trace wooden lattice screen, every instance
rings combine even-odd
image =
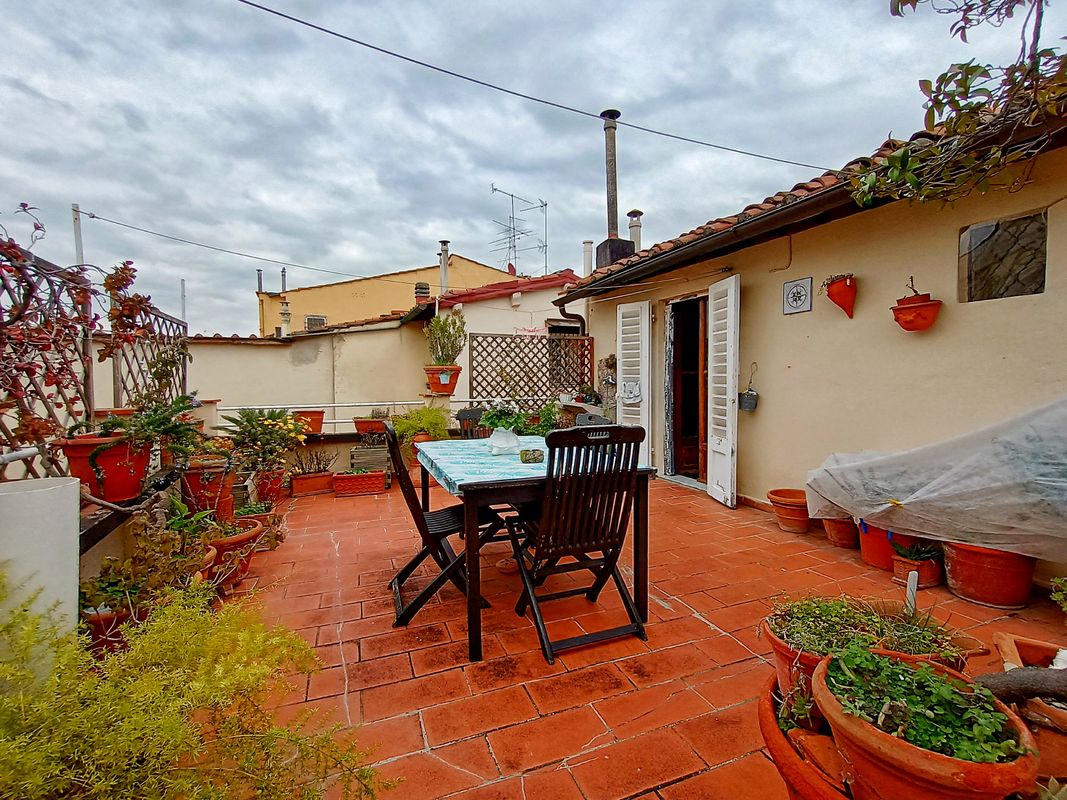
[[[570,335],[555,335],[541,336],[498,334],[470,334],[468,343],[470,356],[469,389],[471,398],[477,400],[509,399],[517,401],[522,410],[532,411],[548,400],[557,398],[560,393],[576,393],[582,385],[592,384],[594,360],[593,337]]]
[[[187,392],[187,353],[186,349],[187,323],[156,309],[145,313],[142,325],[149,333],[118,349],[112,357],[114,398],[115,407],[122,407],[133,399],[151,392],[168,401]]]

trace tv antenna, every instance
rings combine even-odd
[[[489,242],[491,252],[501,253],[500,262],[502,266],[510,264],[518,266],[520,253],[534,251],[543,253],[543,263],[544,273],[548,274],[548,202],[540,198],[536,201],[530,200],[504,190],[491,183],[491,194],[501,194],[510,199],[510,212],[506,222],[494,219],[493,223],[499,227],[495,238]],[[543,238],[535,238],[536,244],[532,244],[530,238],[535,232],[527,225],[527,221],[520,215],[533,210],[541,211],[543,219]]]

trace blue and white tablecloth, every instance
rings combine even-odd
[[[495,456],[490,454],[487,439],[457,440],[445,440],[416,443],[419,463],[452,495],[461,495],[460,486],[466,483],[502,480],[545,477],[547,468],[547,447],[543,437],[533,436],[519,436],[521,449],[540,449],[545,452],[546,459],[540,463],[521,463],[519,453]]]

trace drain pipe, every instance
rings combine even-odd
[[[558,308],[561,316],[565,319],[577,322],[579,326],[579,335],[583,336],[587,336],[587,324],[585,318],[580,314],[568,312],[565,306],[560,305]]]

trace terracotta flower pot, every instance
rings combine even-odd
[[[844,548],[855,549],[859,547],[859,534],[855,522],[851,519],[831,519],[827,518],[822,521],[828,540],[832,545]]]
[[[293,413],[294,418],[305,423],[306,427],[306,433],[311,434],[322,434],[325,411],[321,410],[300,410]]]
[[[835,787],[828,776],[811,763],[803,759],[780,728],[778,722],[776,697],[786,694],[780,689],[777,676],[771,675],[758,699],[757,711],[759,728],[769,755],[786,786],[790,800],[844,800],[847,796]]]
[[[895,320],[900,327],[906,331],[913,332],[926,330],[932,326],[936,320],[942,305],[942,300],[931,300],[930,295],[926,293],[897,299],[897,304],[891,308]]]
[[[286,473],[284,469],[256,472],[253,480],[256,490],[257,501],[275,503],[280,497]]]
[[[1028,556],[965,544],[946,543],[944,547],[945,565],[948,587],[952,593],[969,601],[998,608],[1013,609],[1023,608],[1028,604],[1036,560]]]
[[[133,446],[127,441],[121,441],[115,445],[116,437],[97,436],[92,433],[57,441],[67,459],[70,475],[79,479],[92,495],[108,502],[117,503],[137,498],[141,493],[143,484],[148,474],[151,451],[150,445]],[[94,469],[90,459],[96,448],[111,444],[97,454],[96,464],[103,480]]]
[[[1043,778],[1067,776],[1067,711],[1052,705],[1039,698],[1029,698],[1017,709],[1020,715],[1028,724],[1037,742],[1039,757],[1039,775]],[[1060,649],[1060,645],[1002,632],[993,633],[993,642],[1003,661],[1005,670],[1026,666],[1049,667]]]
[[[902,585],[906,585],[909,572],[918,571],[918,589],[924,589],[939,586],[942,582],[942,568],[941,561],[937,559],[914,560],[902,557],[898,554],[893,554],[893,582]]]
[[[113,652],[125,648],[126,641],[120,627],[131,618],[129,608],[120,608],[115,610],[83,612],[83,617],[89,629],[91,650]]]
[[[419,433],[412,436],[408,456],[408,462],[409,468],[418,468],[419,466],[417,449],[414,445],[425,442],[432,441],[432,436],[425,433]]]
[[[901,534],[897,534],[869,523],[861,519],[859,525],[859,543],[862,560],[869,565],[887,571],[893,571],[893,559],[895,552],[890,542],[895,542],[903,546],[909,546],[917,542],[914,537]]]
[[[386,474],[384,470],[359,474],[334,474],[333,479],[334,493],[340,497],[342,497],[384,493],[386,489]]]
[[[458,386],[458,379],[462,368],[457,365],[436,366],[428,365],[424,367],[429,388],[431,393],[450,396],[455,392]]]
[[[848,714],[826,684],[827,669],[831,659],[827,658],[816,668],[813,684],[813,694],[816,704],[832,728],[834,739],[852,777],[851,790],[855,800],[998,800],[1017,792],[1030,789],[1037,775],[1037,757],[1031,752],[1006,763],[977,763],[954,758],[923,749],[882,731],[858,717]],[[1006,715],[1021,744],[1031,751],[1036,750],[1036,743],[1024,723],[1003,703],[994,700],[998,712]],[[965,683],[972,683],[963,674],[937,665],[944,673]]]
[[[794,649],[772,631],[767,619],[763,619],[759,626],[760,636],[765,638],[771,647],[778,684],[784,694],[790,694],[798,681],[810,689],[811,679],[816,668],[825,656]]]
[[[235,535],[209,541],[208,546],[214,548],[216,553],[213,569],[213,578],[221,587],[228,588],[234,586],[246,577],[249,570],[253,551],[256,543],[263,534],[263,525],[256,520],[238,519],[234,523],[240,532]]]
[[[805,492],[801,489],[776,489],[768,492],[767,496],[773,507],[776,519],[780,528],[785,531],[796,533],[806,533],[810,526]]]
[[[299,475],[292,475],[290,480],[291,492],[292,497],[308,496],[322,494],[328,494],[333,492],[333,474],[329,472],[321,472]]]
[[[207,546],[198,571],[193,576],[190,583],[195,586],[200,584],[209,579],[211,575],[211,569],[217,558],[217,550],[213,547]]]
[[[216,458],[192,459],[181,478],[181,488],[183,500],[192,512],[207,511],[214,511],[217,521],[227,521],[232,518],[233,503],[232,490],[237,473],[230,468],[225,459]]]
[[[827,284],[826,291],[828,298],[842,309],[850,319],[853,318],[853,310],[857,292],[856,278],[850,274]]]
[[[369,434],[384,433],[386,420],[375,418],[366,418],[354,417],[353,422],[357,433],[364,435]]]

